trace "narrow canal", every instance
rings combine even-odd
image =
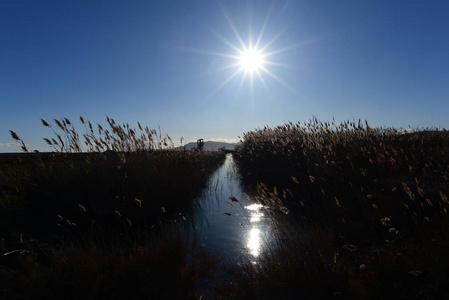
[[[257,258],[261,256],[270,244],[272,240],[272,234],[271,224],[263,206],[254,201],[254,195],[249,192],[243,185],[232,155],[228,154],[224,163],[211,177],[207,187],[198,200],[198,205],[194,212],[195,224],[201,244],[208,249],[209,252],[219,255],[229,262],[237,263],[243,258],[249,259],[254,262],[257,262]]]

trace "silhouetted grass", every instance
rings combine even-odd
[[[287,298],[302,294],[314,298],[338,297],[359,299],[448,297],[449,293],[447,286],[449,279],[449,261],[443,253],[449,253],[449,219],[447,213],[449,206],[449,131],[425,130],[407,134],[391,128],[372,128],[360,122],[322,123],[315,119],[308,123],[290,123],[274,128],[263,128],[244,134],[241,146],[236,149],[236,158],[245,181],[265,183],[259,185],[259,200],[266,205],[279,208],[279,213],[289,213],[293,220],[286,229],[280,222],[277,229],[278,246],[270,250],[260,263],[247,265],[235,271],[235,297],[270,298],[270,291],[282,290]]]
[[[172,228],[163,232],[147,243],[137,247],[127,248],[107,248],[68,246],[58,248],[47,247],[44,253],[39,253],[36,248],[29,253],[23,253],[17,256],[18,265],[6,268],[4,264],[0,267],[0,296],[5,299],[195,299],[201,296],[194,293],[201,278],[217,267],[219,261],[212,257],[201,248]],[[43,244],[36,245],[43,249]],[[52,259],[46,260],[46,255]]]
[[[81,135],[75,129],[74,123],[68,119],[54,120],[55,126],[42,119],[42,124],[51,130],[54,138],[43,138],[53,149],[53,153],[30,152],[17,133],[11,130],[11,136],[21,144],[25,154],[3,157],[0,167],[0,231],[2,239],[0,269],[1,292],[17,299],[39,298],[44,299],[69,298],[75,299],[86,298],[116,298],[139,299],[151,296],[167,299],[184,299],[193,295],[197,279],[212,269],[218,261],[209,257],[188,237],[183,234],[183,226],[177,224],[189,221],[188,211],[194,200],[205,186],[209,176],[225,159],[224,152],[203,152],[175,150],[170,137],[138,124],[138,129],[131,128],[128,124],[118,125],[112,118],[107,118],[108,127],[95,126],[79,117],[85,133]]]

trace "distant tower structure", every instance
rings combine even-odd
[[[202,139],[198,139],[197,142],[197,149],[198,151],[202,151],[204,146],[204,140]]]

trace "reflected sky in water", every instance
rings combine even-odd
[[[201,241],[211,252],[221,255],[233,261],[238,261],[238,258],[243,256],[254,260],[262,254],[267,245],[270,241],[271,228],[262,205],[250,200],[254,198],[249,192],[244,189],[234,163],[232,155],[228,155],[225,162],[210,178],[209,185],[199,200],[199,206],[195,212],[195,221]]]

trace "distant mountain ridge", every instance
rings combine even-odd
[[[206,150],[216,150],[223,149],[223,148],[227,150],[234,150],[235,146],[239,144],[237,143],[215,142],[216,141],[205,141],[204,144],[203,149]],[[190,142],[185,145],[185,149],[190,150],[193,148],[197,149],[197,142]]]

